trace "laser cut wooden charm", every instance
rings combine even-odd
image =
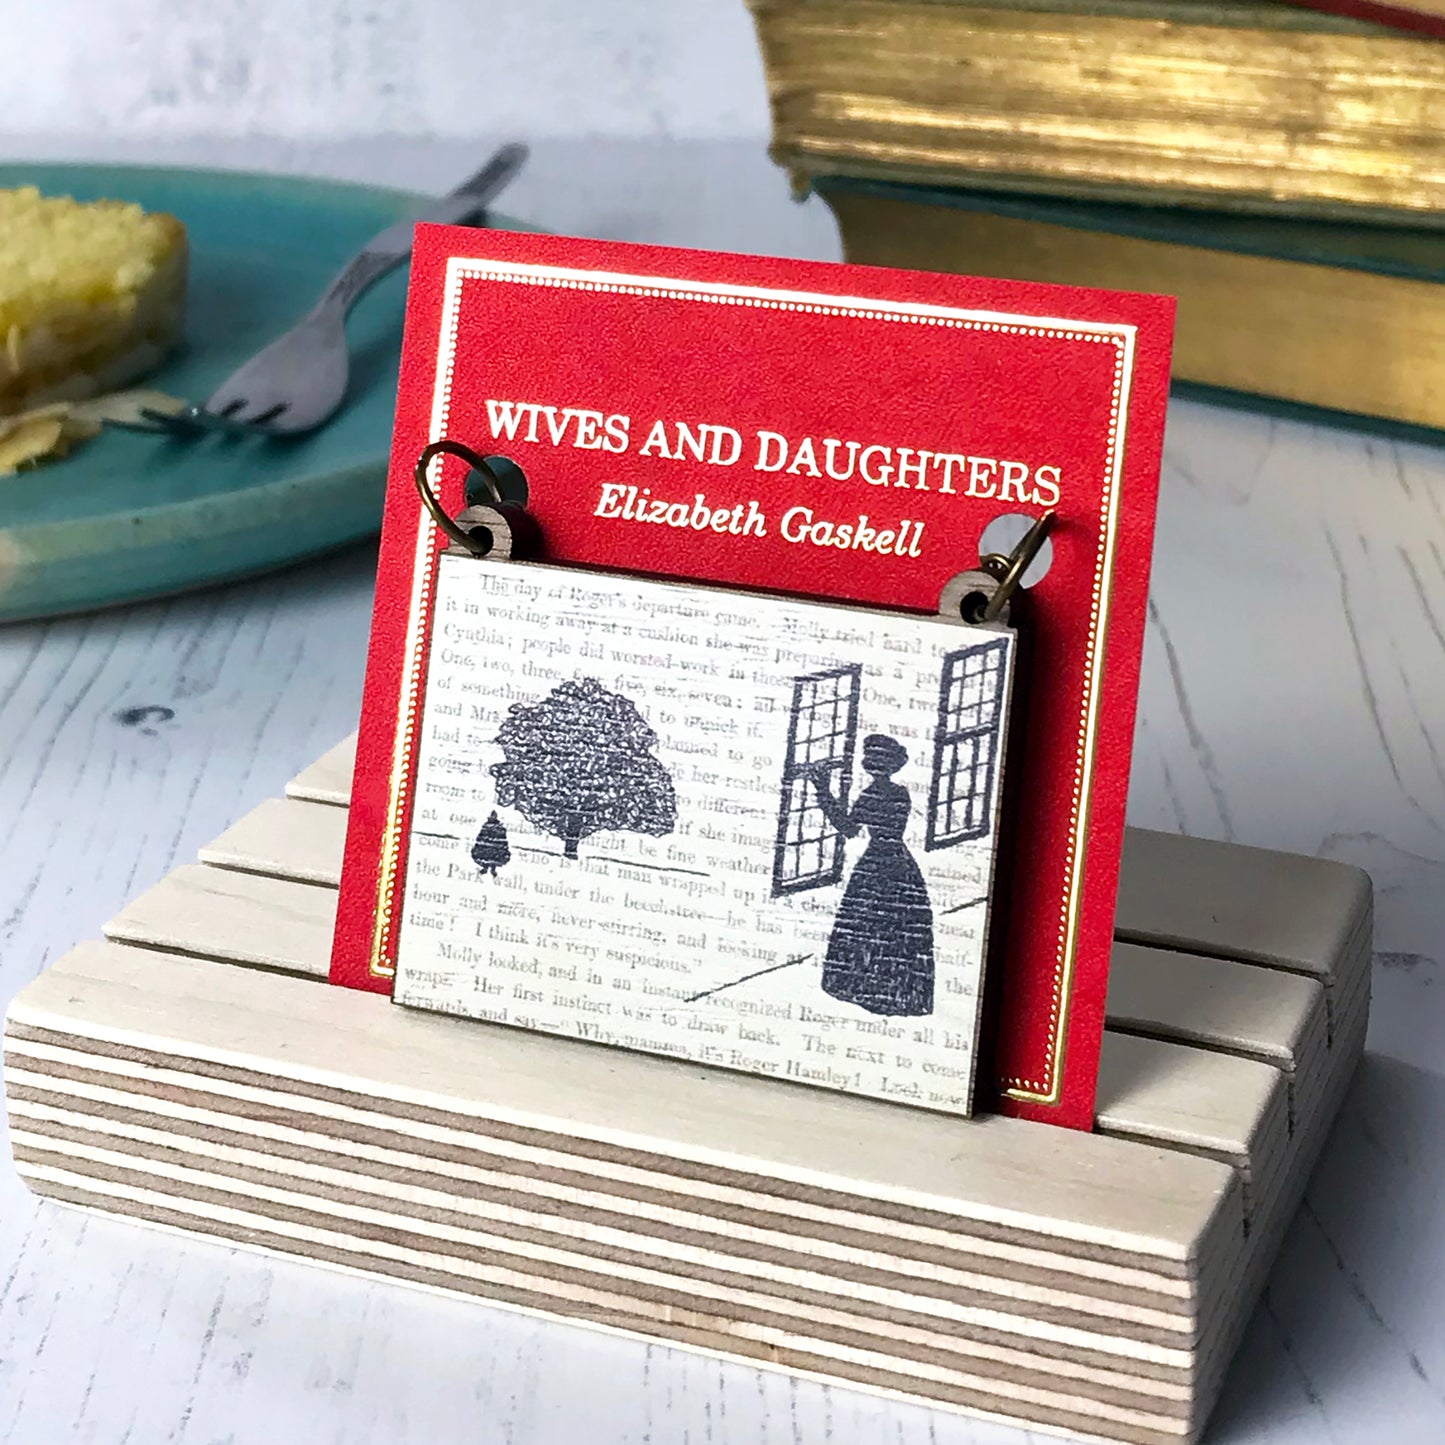
[[[420,696],[394,998],[396,1002],[958,1113],[970,1111],[1014,652],[1014,633],[1005,624],[950,617],[882,611],[541,565],[480,560],[457,544],[438,563],[431,661]],[[976,575],[972,594],[982,607],[998,584]]]

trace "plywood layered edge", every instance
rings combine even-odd
[[[1369,885],[1350,869],[1165,835],[1130,833],[1095,1135],[992,1117],[970,1121],[538,1035],[413,1012],[323,986],[354,747],[348,739],[111,922],[107,941],[82,945],[20,994],[7,1015],[4,1076],[17,1169],[38,1194],[181,1233],[212,1238],[1049,1431],[1132,1443],[1196,1439],[1361,1051],[1368,1010]]]

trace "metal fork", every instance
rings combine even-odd
[[[203,406],[190,406],[171,414],[147,408],[140,413],[154,428],[191,438],[207,430],[293,436],[319,427],[341,406],[349,379],[349,358],[344,324],[351,307],[372,284],[408,259],[413,245],[413,228],[417,222],[462,223],[476,219],[522,167],[529,150],[514,142],[500,148],[479,171],[445,197],[422,208],[415,217],[390,226],[373,238],[336,276],[313,309],[302,320],[244,364],[212,393]]]

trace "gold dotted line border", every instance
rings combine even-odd
[[[1092,587],[1089,638],[1085,655],[1086,683],[1085,711],[1076,748],[1066,885],[1060,913],[1060,935],[1055,964],[1043,1080],[1008,1077],[1001,1080],[1009,1097],[1050,1105],[1058,1102],[1068,1011],[1065,1004],[1072,982],[1088,810],[1087,781],[1091,772],[1102,664],[1098,627],[1108,608],[1105,581],[1111,570],[1123,433],[1119,426],[1133,327],[1096,323],[1098,329],[1078,329],[1079,324],[1038,320],[998,321],[945,308],[883,309],[822,298],[791,298],[747,294],[747,289],[701,290],[696,282],[663,287],[638,279],[603,280],[600,276],[569,275],[554,269],[452,258],[448,265],[429,439],[444,437],[450,410],[462,286],[467,279],[785,311],[1113,345],[1116,353],[1103,496],[1104,520]],[[369,966],[371,976],[393,978],[394,899],[399,886],[400,820],[414,765],[425,629],[433,600],[437,561],[427,514],[419,514],[403,683],[399,703]]]

